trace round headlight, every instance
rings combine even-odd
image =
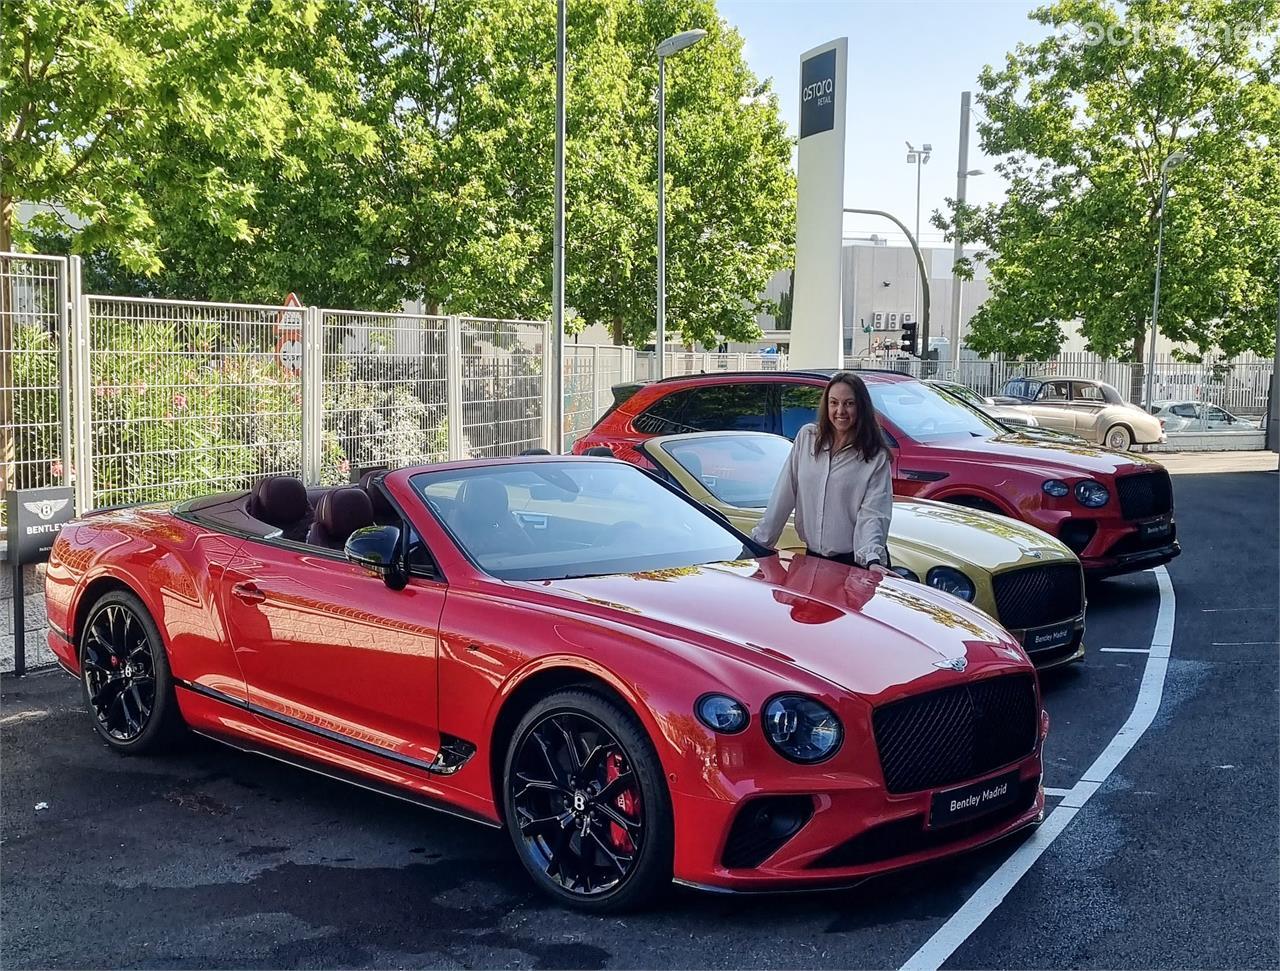
[[[928,572],[927,581],[929,585],[966,601],[973,602],[976,592],[973,582],[962,572],[953,568],[939,565]]]
[[[1084,480],[1075,485],[1075,495],[1078,501],[1083,505],[1090,508],[1097,508],[1106,504],[1109,498],[1109,493],[1105,486],[1094,480]]]
[[[718,733],[731,734],[740,732],[746,728],[749,721],[749,715],[745,707],[739,702],[727,696],[716,694],[710,694],[700,697],[695,706],[695,714],[705,726]]]
[[[1070,490],[1066,482],[1056,479],[1046,480],[1042,485],[1042,491],[1049,495],[1057,497],[1067,496]]]
[[[915,582],[919,582],[919,576],[906,567],[899,566],[891,568],[891,572],[895,573],[905,579]]]
[[[808,764],[820,762],[832,756],[840,745],[844,733],[841,724],[834,712],[816,700],[798,695],[785,695],[774,698],[766,705],[763,714],[765,734],[770,743],[781,755],[792,761]]]

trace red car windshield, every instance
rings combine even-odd
[[[421,473],[411,479],[414,489],[470,559],[491,576],[513,580],[548,580],[677,569],[756,556],[737,533],[633,466],[609,461],[569,462],[540,462]]]
[[[930,442],[960,436],[987,438],[1006,433],[1007,429],[947,395],[914,380],[886,383],[870,383],[868,389],[877,411],[906,435],[919,442]]]

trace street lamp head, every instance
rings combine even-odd
[[[1180,150],[1171,154],[1164,162],[1164,168],[1168,168],[1175,167],[1183,163],[1187,158],[1187,152]]]
[[[964,174],[967,176],[979,176],[984,174],[984,170],[980,169],[971,169]]]
[[[700,29],[694,29],[671,36],[660,42],[657,46],[656,52],[658,57],[663,58],[673,55],[697,43],[707,36],[707,31]]]

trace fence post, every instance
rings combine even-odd
[[[83,515],[93,508],[94,487],[91,420],[91,329],[89,296],[78,292],[77,309],[73,321],[72,379],[74,383],[72,406],[74,410],[75,444],[76,448],[75,463],[76,468],[75,499],[78,515]]]
[[[555,423],[559,409],[555,407],[555,395],[564,382],[564,357],[560,362],[560,375],[557,381],[554,373],[556,364],[550,323],[544,329],[544,335],[542,345],[542,367],[543,379],[542,398],[543,432],[542,441],[544,447],[553,454],[560,454],[563,448],[563,428],[557,437]]]
[[[463,414],[461,340],[461,330],[460,319],[457,315],[450,315],[446,322],[446,354],[447,364],[446,387],[446,411],[448,427],[448,457],[451,462],[464,458]]]
[[[600,413],[599,393],[600,389],[600,377],[599,354],[600,348],[598,344],[593,344],[592,349],[591,363],[592,373],[592,406],[591,423],[594,424]]]
[[[323,355],[322,313],[320,307],[306,307],[302,315],[302,360],[301,379],[303,404],[301,433],[302,471],[305,482],[311,486],[320,485],[323,423],[322,380]]]
[[[71,256],[62,277],[59,301],[59,409],[61,417],[61,458],[63,466],[63,485],[70,484],[74,462],[72,403],[71,385],[73,380],[72,343],[71,330],[78,307],[82,268],[81,257]]]

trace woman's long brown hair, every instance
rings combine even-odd
[[[817,433],[815,441],[815,456],[825,449],[831,448],[836,438],[836,432],[830,418],[828,400],[829,391],[839,382],[845,385],[853,392],[856,411],[852,440],[849,447],[856,448],[864,461],[872,461],[885,447],[884,439],[878,424],[874,407],[864,381],[856,374],[846,371],[839,371],[832,376],[822,395],[818,411]]]

